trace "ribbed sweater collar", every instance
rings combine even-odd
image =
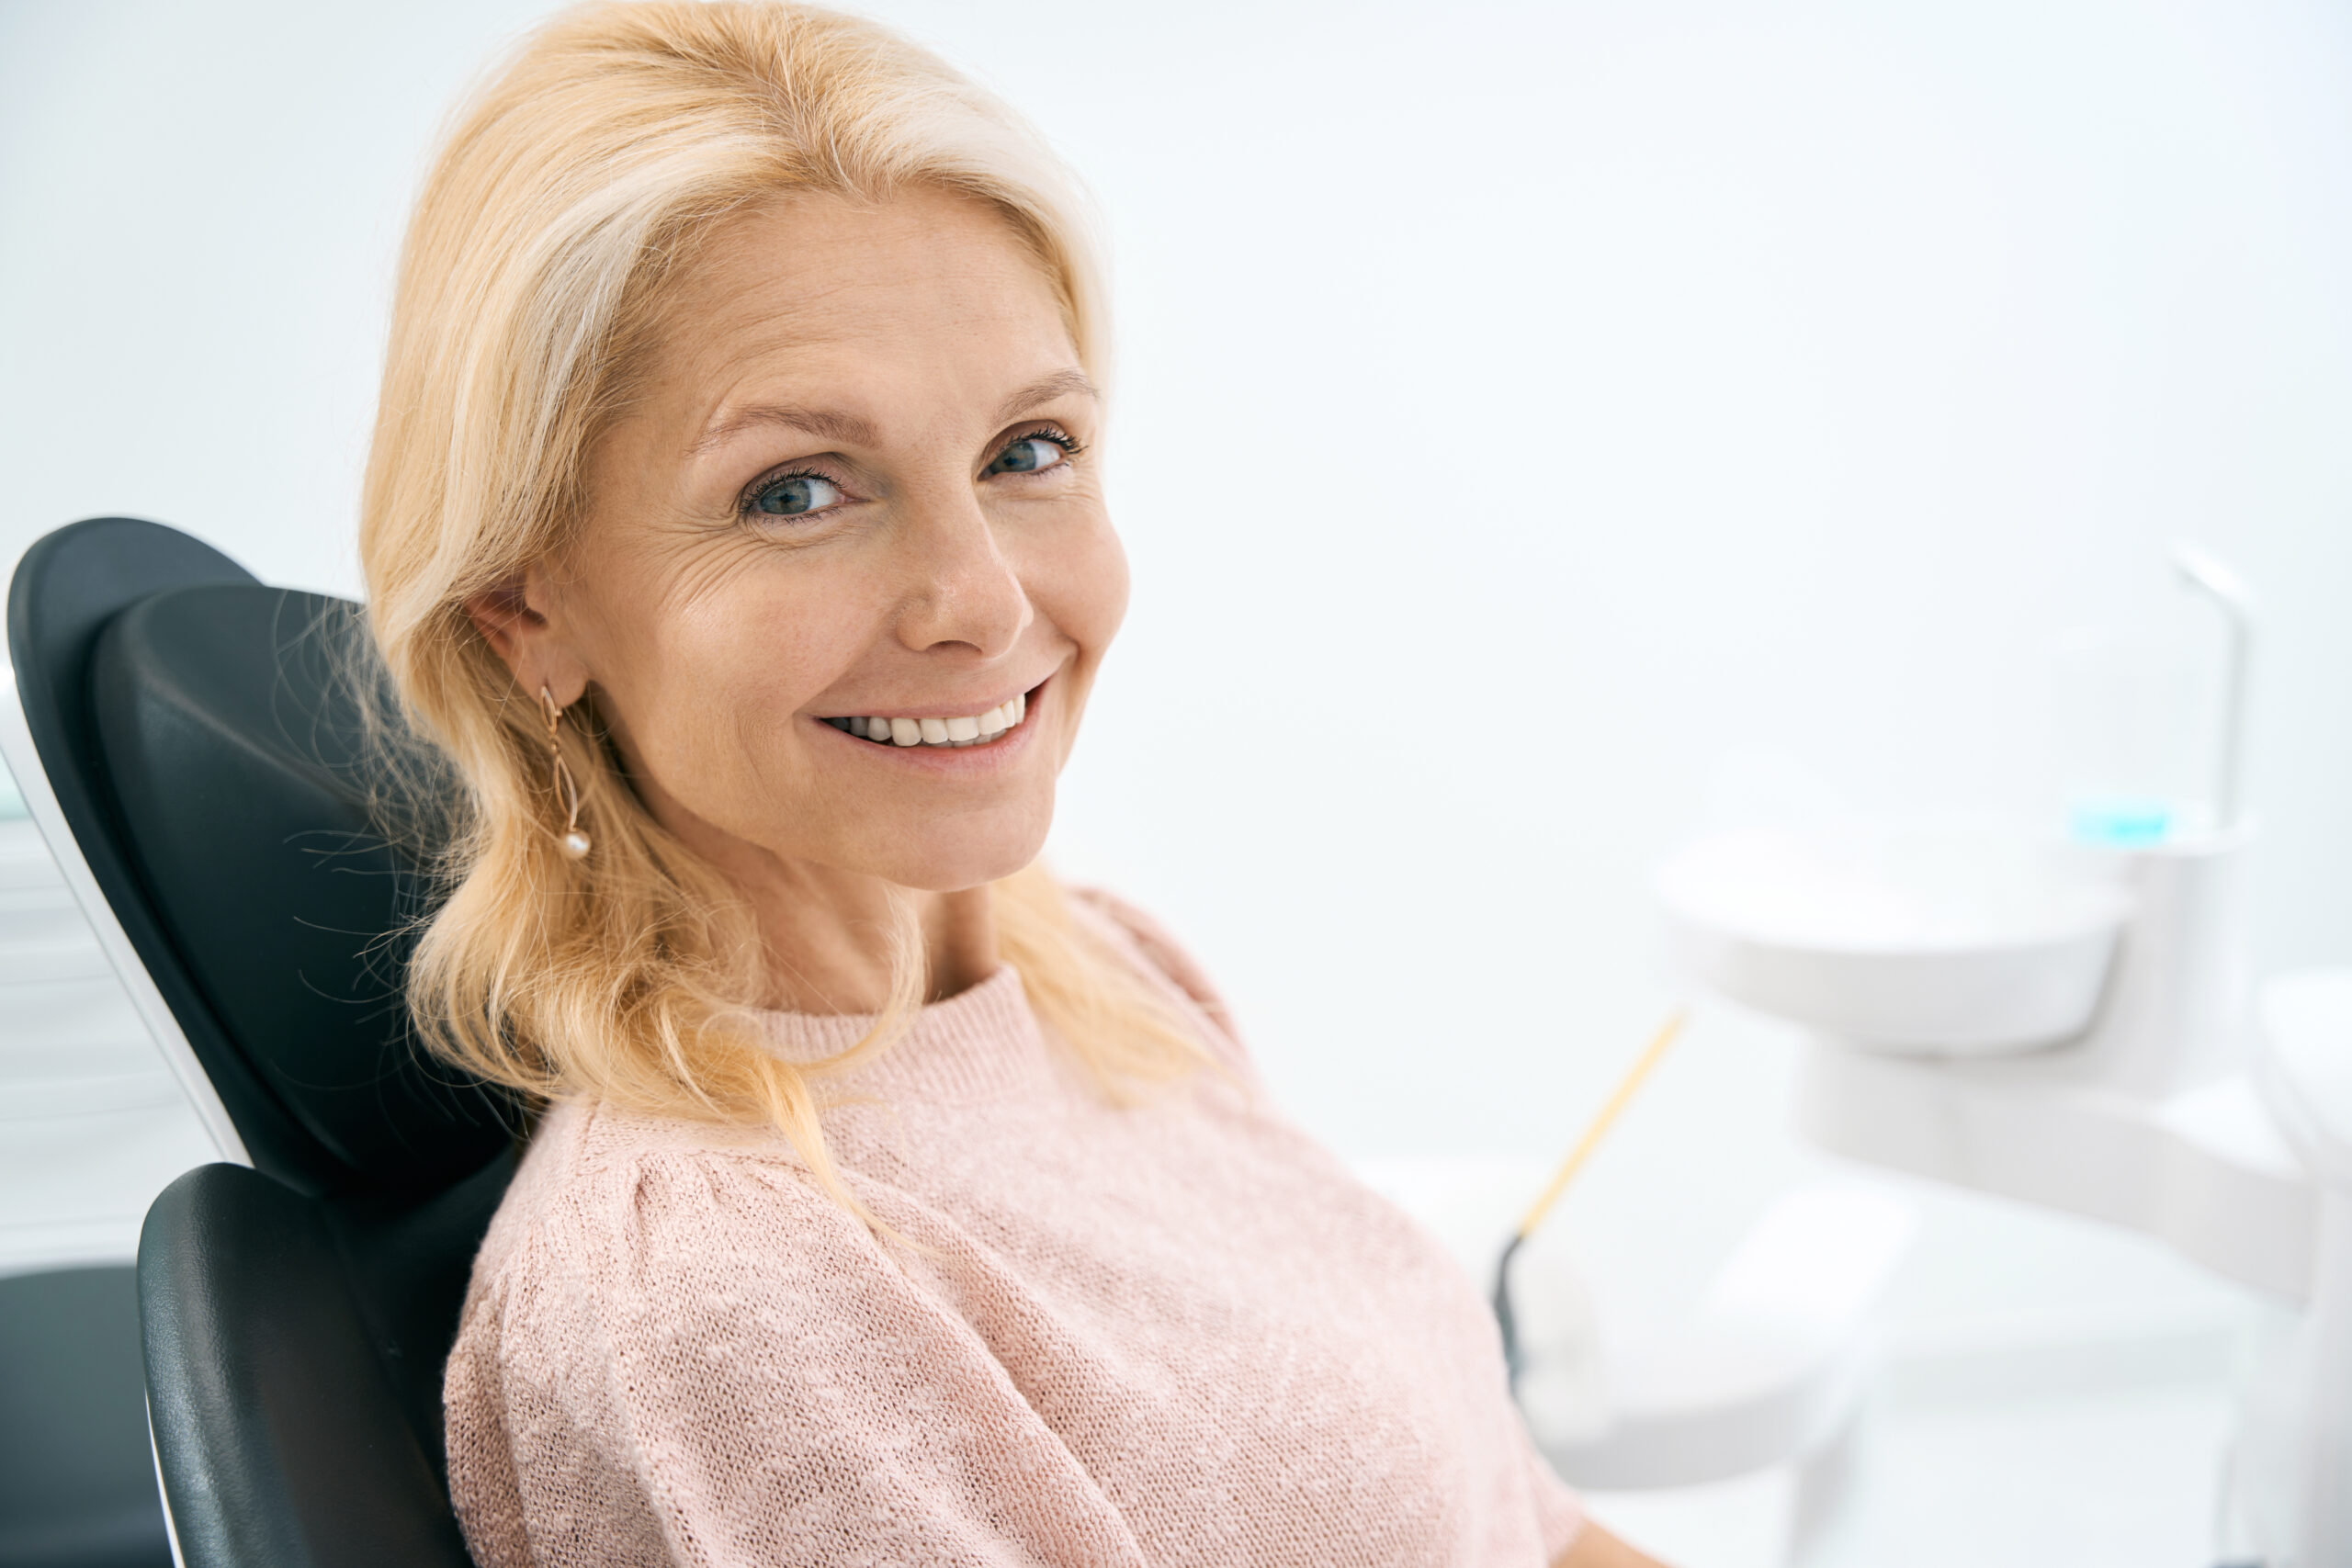
[[[1017,970],[1005,964],[987,978],[947,999],[921,1007],[896,1041],[829,1081],[863,1089],[892,1089],[962,1100],[1035,1091],[1053,1076],[1053,1066]],[[816,1062],[847,1050],[873,1030],[879,1015],[823,1015],[772,1010],[759,1015],[767,1043],[777,1055],[796,1063]]]

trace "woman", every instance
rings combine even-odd
[[[1148,919],[1105,898],[1066,897],[1034,863],[1095,671],[1123,614],[1126,575],[1098,481],[1103,321],[1090,231],[1056,165],[1011,113],[926,54],[868,23],[777,4],[652,4],[572,11],[528,40],[463,114],[423,195],[405,254],[362,527],[375,632],[414,722],[454,760],[471,809],[410,978],[420,1023],[447,1056],[548,1106],[480,1256],[447,1382],[450,1488],[482,1563],[1639,1563],[1580,1517],[1517,1422],[1483,1304],[1429,1240],[1268,1110],[1215,992]]]

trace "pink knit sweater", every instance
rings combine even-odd
[[[521,1565],[1252,1565],[1539,1568],[1563,1552],[1580,1526],[1577,1503],[1532,1450],[1507,1395],[1495,1328],[1479,1294],[1433,1241],[1266,1106],[1218,1004],[1186,960],[1133,912],[1101,900],[1088,910],[1237,1071],[1115,1107],[1043,1035],[1011,968],[922,1013],[910,1033],[848,1080],[862,1100],[827,1113],[831,1145],[853,1190],[914,1247],[882,1241],[813,1188],[789,1147],[774,1136],[564,1103],[546,1117],[477,1260],[446,1391],[451,1490],[471,1549],[484,1568]],[[806,1058],[842,1049],[867,1020],[775,1014],[775,1048]]]

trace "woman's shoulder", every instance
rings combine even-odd
[[[869,1241],[863,1223],[813,1185],[804,1164],[781,1136],[753,1129],[635,1113],[599,1102],[559,1102],[543,1118],[478,1253],[469,1296],[469,1319],[488,1312],[510,1325],[520,1315],[621,1316],[671,1287],[680,1273],[707,1274],[708,1259],[745,1260],[752,1238],[782,1252],[837,1254]]]
[[[631,1114],[603,1104],[558,1104],[544,1119],[480,1253],[443,1383],[451,1483],[470,1544],[484,1562],[550,1562],[539,1528],[595,1539],[593,1551],[553,1551],[565,1562],[667,1562],[660,1517],[719,1506],[746,1471],[822,1474],[860,1436],[823,1402],[776,1396],[815,1378],[837,1382],[870,1351],[870,1325],[928,1321],[907,1279],[860,1219],[820,1191],[780,1140],[745,1130]],[[715,1460],[707,1473],[676,1468],[681,1454]]]

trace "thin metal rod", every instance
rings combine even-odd
[[[2227,831],[2240,826],[2243,815],[2243,755],[2247,693],[2255,635],[2256,611],[2252,593],[2233,570],[2200,547],[2185,542],[2175,545],[2172,559],[2186,583],[2213,602],[2223,616],[2227,639],[2215,802],[2216,831]]]

